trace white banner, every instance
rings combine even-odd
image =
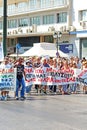
[[[9,90],[14,89],[16,86],[16,69],[12,68],[14,69],[0,69],[0,90],[4,89]]]
[[[4,57],[3,48],[3,43],[1,41],[0,46],[0,61],[3,61]]]
[[[49,85],[63,85],[68,84],[79,83],[76,81],[76,77],[74,75],[74,70],[69,70],[71,69],[67,70],[56,70],[51,68],[47,68],[47,66],[45,69],[39,68],[35,69],[31,68],[27,68],[26,66],[25,71],[25,78],[26,86],[33,84]]]

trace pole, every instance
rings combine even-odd
[[[17,58],[18,60],[19,49],[17,47]]]
[[[7,39],[6,41],[7,37],[7,0],[3,0],[3,48],[4,56],[8,55],[7,54],[6,43]]]
[[[56,47],[57,45],[57,54],[56,52],[57,59],[59,54],[58,51],[58,33],[57,35],[57,40],[56,45],[57,43]]]

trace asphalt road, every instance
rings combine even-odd
[[[73,95],[56,95],[52,96],[48,95],[40,96],[32,96],[32,95],[28,97],[27,98],[25,101],[17,101],[12,99],[8,101],[0,101],[0,130],[87,130],[87,95],[85,94],[75,94],[77,95],[71,94]]]

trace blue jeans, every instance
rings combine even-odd
[[[24,97],[25,89],[25,81],[23,77],[21,80],[16,79],[16,94],[15,94],[18,98],[18,92],[21,84],[22,89],[21,87],[20,96],[23,97]]]
[[[77,87],[77,84],[75,83],[70,85],[70,90],[71,92],[75,92]]]
[[[29,93],[31,91],[32,85],[28,85],[30,86],[26,86],[25,91],[27,93]]]
[[[62,90],[65,92],[67,92],[67,86],[69,85],[62,85]]]

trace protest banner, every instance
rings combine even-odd
[[[33,84],[48,85],[61,85],[68,84],[72,84],[76,82],[77,84],[76,77],[74,77],[74,71],[72,70],[56,70],[52,68],[48,67],[50,68],[45,67],[45,69],[41,68],[34,69],[32,68],[25,68],[25,78],[26,86]]]
[[[0,61],[3,61],[4,57],[3,48],[3,43],[1,41],[0,46]]]
[[[0,69],[0,90],[4,89],[9,90],[13,90],[14,88],[15,86],[16,88],[16,69],[12,68],[14,69]]]
[[[78,78],[79,82],[84,83],[82,84],[87,85],[87,69],[82,70],[81,72],[78,76]]]

